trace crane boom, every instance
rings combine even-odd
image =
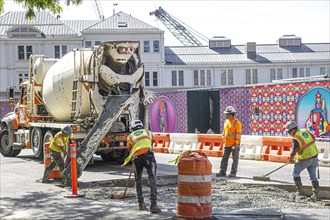
[[[154,15],[164,24],[167,28],[183,45],[188,46],[202,46],[202,44],[187,28],[176,19],[164,10],[163,8],[159,7],[160,8],[156,10],[149,13],[151,16]]]
[[[98,0],[94,0],[93,3],[94,10],[96,15],[98,18],[98,19],[103,20],[104,20],[104,16],[103,13],[102,8],[99,3]]]

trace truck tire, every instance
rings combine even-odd
[[[117,161],[121,164],[124,163],[125,159],[128,157],[129,153],[128,149],[123,149],[120,157],[118,159],[117,157]]]
[[[13,146],[9,146],[9,138],[8,131],[6,130],[1,130],[0,133],[0,150],[1,154],[5,157],[16,157],[21,151],[20,149],[16,150],[13,149]]]
[[[43,143],[50,142],[50,138],[52,138],[52,140],[54,136],[54,132],[51,130],[50,130],[46,131],[46,132],[43,139]]]
[[[32,129],[31,136],[31,144],[32,150],[36,158],[43,158],[43,137],[41,128],[35,127]]]
[[[111,158],[111,154],[109,153],[107,154],[102,154],[100,155],[103,161],[106,162],[110,162],[112,157]]]

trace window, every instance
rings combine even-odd
[[[145,72],[145,86],[147,87],[148,86],[149,88],[150,84],[150,76],[149,72]]]
[[[324,75],[328,74],[329,76],[330,72],[330,67],[320,67],[320,75]]]
[[[257,69],[253,69],[253,71],[252,80],[253,84],[257,84],[258,82],[258,73]]]
[[[246,69],[246,84],[257,84],[258,82],[258,70],[256,69],[252,69],[252,70],[251,72],[251,69]],[[252,72],[252,74],[250,73]]]
[[[206,86],[205,85],[205,70],[200,70],[200,85]]]
[[[91,47],[92,45],[92,41],[85,41],[85,47]]]
[[[194,85],[197,86],[199,85],[198,74],[198,70],[194,70]]]
[[[39,31],[34,29],[30,27],[18,27],[7,33],[9,37],[18,38],[31,38],[42,37],[46,36],[44,34],[39,32]]]
[[[59,59],[60,58],[64,56],[67,52],[67,45],[55,45],[54,48],[54,54],[55,58]]]
[[[246,69],[246,84],[251,84],[251,70],[250,69]]]
[[[144,41],[144,52],[150,52],[150,41]]]
[[[158,73],[157,72],[153,72],[153,86],[158,86]]]
[[[221,72],[221,85],[233,85],[233,70],[231,69],[222,69]]]
[[[94,44],[95,42],[95,46],[97,46],[101,44],[101,41],[95,41]]]
[[[33,53],[33,49],[31,45],[25,45],[27,46],[21,45],[19,45],[18,48],[18,59],[21,60],[25,60],[29,59],[30,55],[34,54]]]
[[[301,67],[299,68],[292,68],[292,76],[293,78],[302,77],[309,77],[310,75],[310,68],[308,67],[304,68],[306,67]]]
[[[27,80],[28,80],[28,73],[19,73],[19,78],[18,76],[19,80],[19,85],[23,82]]]
[[[182,73],[185,73],[181,70],[179,71],[172,71],[172,86],[183,86],[184,84],[184,74]]]
[[[177,86],[177,72],[176,71],[172,71],[172,86]]]
[[[207,70],[207,74],[206,79],[207,77],[207,83],[206,81],[207,85],[207,86],[211,86],[211,70]]]
[[[157,40],[155,41],[153,41],[153,51],[155,52],[159,52],[159,41]]]
[[[280,80],[283,79],[283,72],[282,68],[276,68],[278,69],[273,68],[271,69],[270,70],[270,81],[276,80]]]

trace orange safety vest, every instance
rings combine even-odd
[[[227,147],[231,147],[235,145],[239,145],[241,140],[242,130],[242,126],[241,122],[234,117],[234,119],[230,120],[227,119],[224,124],[224,130],[222,134],[225,142],[225,146]]]

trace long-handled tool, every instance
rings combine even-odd
[[[110,198],[113,199],[118,199],[131,197],[135,196],[135,193],[131,192],[127,192],[128,185],[131,177],[132,172],[134,169],[134,162],[131,167],[129,177],[127,181],[124,193],[112,194],[111,194]]]
[[[287,163],[283,165],[268,173],[263,176],[255,176],[254,175],[253,180],[262,181],[270,181],[270,177],[267,176],[282,168],[289,164],[289,162],[287,162]]]

